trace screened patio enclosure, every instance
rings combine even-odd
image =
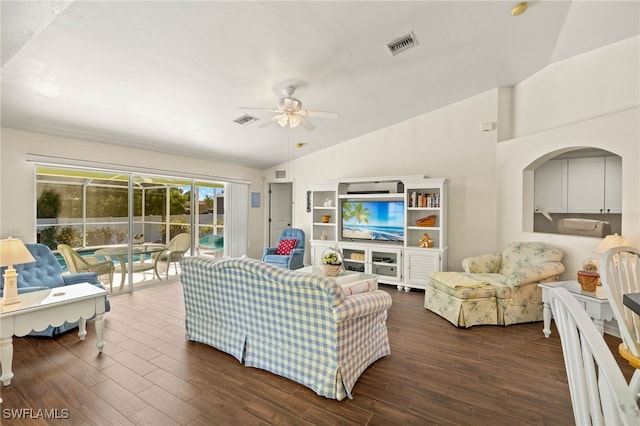
[[[154,267],[146,267],[156,262],[155,256],[178,234],[189,233],[191,243],[186,255],[194,254],[201,248],[200,241],[216,241],[215,249],[206,248],[205,254],[220,255],[224,252],[224,234],[225,214],[224,207],[225,183],[184,178],[72,168],[47,167],[39,166],[36,170],[36,199],[37,212],[36,233],[38,242],[46,245],[56,252],[59,244],[67,244],[84,257],[96,257],[100,260],[105,260],[103,253],[117,252],[121,256],[106,256],[115,263],[116,274],[113,285],[113,291],[133,289],[135,284],[158,282]],[[178,264],[169,264],[158,262],[163,278],[167,276],[163,266],[169,266],[169,277],[174,277],[179,271]],[[65,261],[59,256],[61,267],[67,268]]]

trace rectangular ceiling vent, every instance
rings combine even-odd
[[[418,45],[417,39],[412,31],[410,33],[387,44],[387,48],[391,54],[394,56],[402,52],[414,47]]]
[[[234,120],[234,122],[240,125],[245,126],[246,126],[260,119],[257,119],[259,118],[246,114],[245,114],[240,117]]]

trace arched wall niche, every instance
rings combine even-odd
[[[621,199],[622,177],[622,158],[619,154],[596,147],[582,146],[562,148],[545,154],[530,163],[523,171],[524,192],[523,209],[525,216],[523,223],[523,231],[550,234],[560,234],[597,237],[602,237],[614,233],[622,234],[622,214]]]

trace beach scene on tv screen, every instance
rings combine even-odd
[[[348,239],[363,239],[372,240],[395,241],[403,242],[404,238],[404,203],[400,201],[345,201],[342,205],[342,237]]]

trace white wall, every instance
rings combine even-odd
[[[634,246],[640,247],[638,231],[640,225],[639,128],[639,38],[635,37],[549,66],[510,90],[496,89],[330,148],[295,159],[293,167],[295,210],[294,225],[310,233],[311,214],[305,212],[306,190],[314,184],[346,177],[424,174],[433,177],[444,177],[450,180],[448,270],[459,270],[462,258],[472,255],[499,251],[509,242],[520,240],[547,241],[564,249],[567,257],[565,279],[572,279],[583,258],[590,257],[599,240],[578,237],[523,232],[523,169],[540,163],[556,151],[576,147],[598,147],[623,156],[623,232]],[[500,139],[495,132],[479,133],[480,123],[498,122]],[[287,165],[281,165],[266,172],[267,177]],[[510,133],[517,137],[500,143]]]
[[[586,53],[549,66],[517,85],[514,90],[514,138],[614,113],[638,106],[640,90],[640,37],[634,37]]]
[[[183,173],[250,181],[249,192],[263,192],[261,171],[222,162],[215,162],[95,142],[47,135],[6,128],[2,128],[0,151],[0,201],[0,234],[4,239],[11,233],[15,234],[20,233],[26,242],[35,241],[35,164],[26,161],[26,154],[57,157],[89,162],[99,162],[103,165],[121,165],[127,168],[139,168],[143,174],[145,169],[166,170],[167,174],[179,176]],[[249,209],[248,249],[247,254],[251,257],[260,257],[262,252],[263,207]]]

